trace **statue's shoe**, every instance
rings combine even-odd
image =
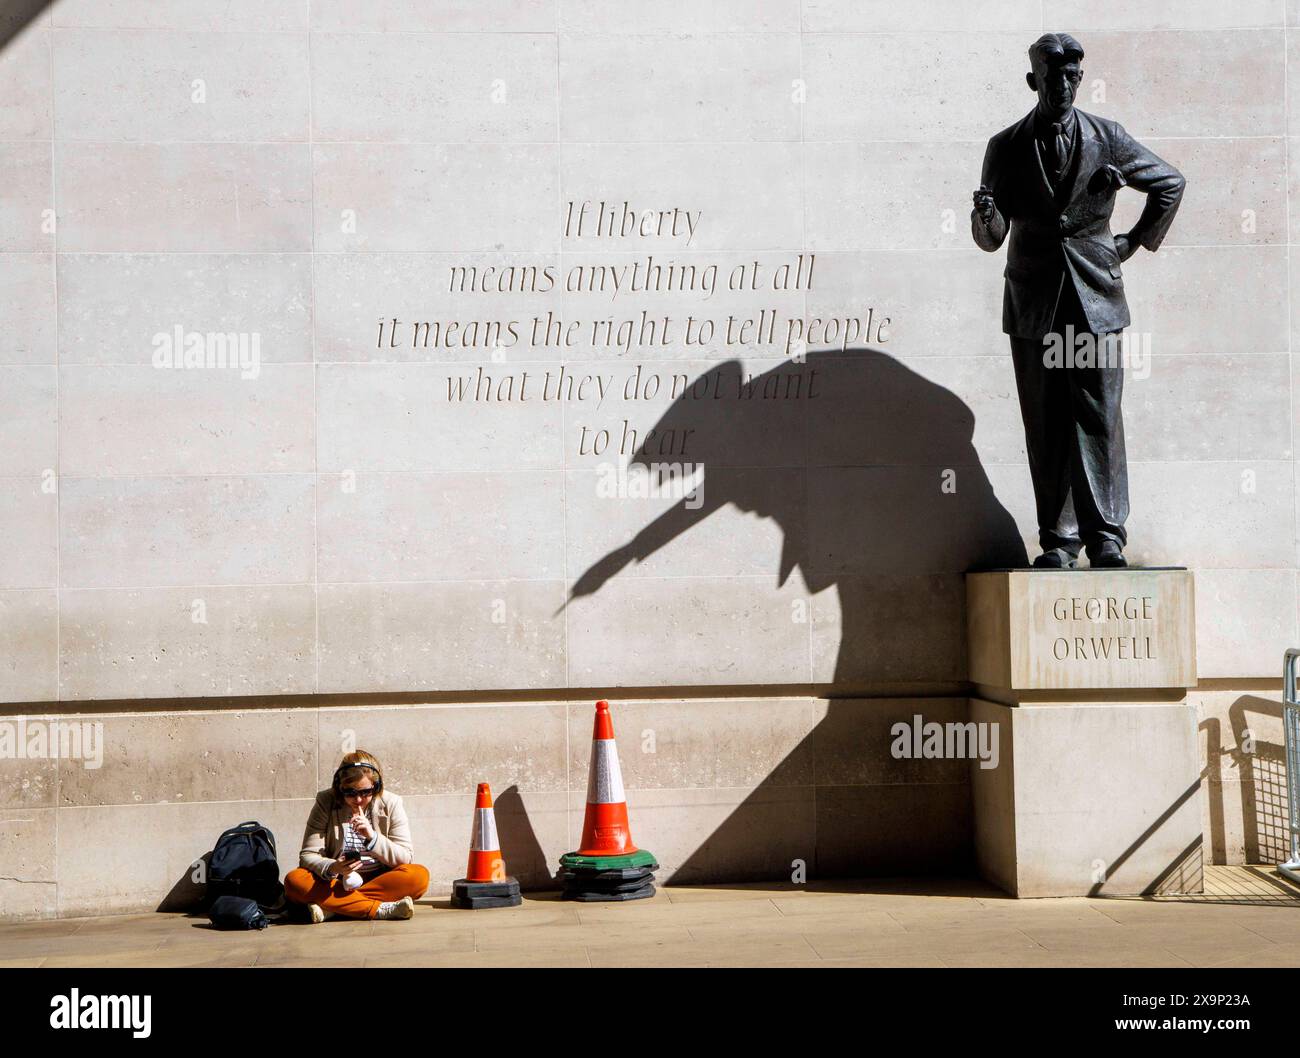
[[[1033,561],[1033,568],[1042,569],[1072,569],[1076,567],[1077,558],[1061,547],[1045,551]]]
[[[1088,555],[1091,568],[1126,568],[1128,564],[1118,544],[1110,540],[1106,540],[1096,549],[1089,549]]]

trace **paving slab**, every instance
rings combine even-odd
[[[837,966],[1067,967],[1300,966],[1300,889],[1280,879],[1269,866],[1206,868],[1206,894],[1188,897],[1014,900],[974,879],[875,879],[817,882],[801,888],[784,882],[662,888],[650,899],[629,904],[568,906],[554,892],[526,893],[519,907],[479,911],[452,910],[442,897],[418,902],[414,919],[398,922],[338,919],[315,925],[283,924],[258,932],[217,932],[203,917],[158,913],[0,924],[0,967],[392,967]]]

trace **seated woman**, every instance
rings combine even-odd
[[[318,793],[307,823],[300,853],[300,867],[289,872],[284,881],[287,899],[307,906],[312,923],[322,922],[331,913],[354,918],[407,919],[413,916],[414,900],[425,892],[430,877],[426,868],[414,863],[407,817],[400,797],[384,790],[381,766],[375,756],[360,750],[345,756],[333,777],[332,787]]]

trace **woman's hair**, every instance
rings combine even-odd
[[[342,788],[367,777],[373,781],[376,797],[381,793],[383,785],[382,770],[380,763],[376,757],[366,751],[355,751],[344,756],[333,777],[332,786],[336,804],[343,804]]]

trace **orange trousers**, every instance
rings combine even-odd
[[[287,899],[296,903],[318,905],[326,911],[347,917],[360,918],[374,918],[381,903],[397,901],[407,896],[417,899],[426,891],[429,880],[427,868],[417,864],[402,864],[367,879],[360,887],[350,891],[345,890],[340,878],[328,883],[303,867],[288,872],[284,882]]]

